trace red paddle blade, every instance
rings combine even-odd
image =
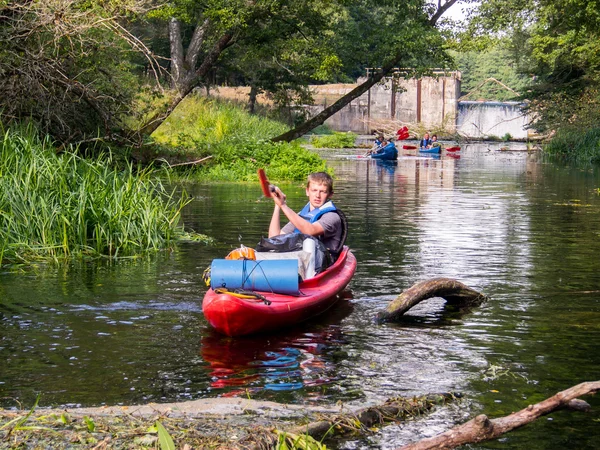
[[[446,148],[446,151],[449,152],[453,152],[460,151],[460,147],[458,146],[454,146],[456,147],[450,147]]]
[[[258,175],[261,186],[261,188],[265,197],[271,197],[271,194],[269,186],[269,182],[266,176],[264,169],[258,169]]]

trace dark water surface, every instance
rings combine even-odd
[[[149,261],[132,260],[115,264],[88,264],[0,273],[0,389],[1,407],[30,407],[41,392],[41,406],[125,404],[180,401],[208,397],[239,396],[295,403],[369,405],[391,397],[451,391],[463,392],[462,402],[407,424],[387,427],[364,440],[344,443],[344,448],[391,448],[433,434],[483,412],[493,417],[511,413],[583,381],[600,380],[600,173],[559,167],[525,151],[500,151],[498,144],[479,144],[464,147],[459,158],[421,159],[403,156],[396,165],[340,158],[337,150],[327,156],[336,173],[336,201],[350,219],[351,231],[348,242],[359,262],[347,299],[318,320],[281,333],[236,339],[222,337],[211,331],[201,312],[201,302],[206,289],[201,276],[211,260],[242,244],[253,247],[267,230],[273,204],[262,198],[258,185],[197,185],[185,187],[196,198],[184,213],[186,226],[217,238],[215,246],[192,243]],[[558,412],[490,444],[486,448],[598,448],[599,398],[587,398],[595,410],[591,413]],[[372,318],[402,291],[420,281],[435,277],[452,277],[490,296],[489,302],[470,311],[449,310],[439,298],[418,304],[400,324],[375,325]],[[301,185],[285,185],[288,202],[300,209],[306,199]]]

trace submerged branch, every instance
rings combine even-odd
[[[440,297],[445,299],[449,304],[461,306],[478,306],[488,298],[486,296],[456,280],[448,278],[435,278],[418,283],[401,293],[396,299],[391,302],[383,312],[378,313],[376,319],[379,323],[383,322],[396,320],[412,307],[424,300],[434,297]]]

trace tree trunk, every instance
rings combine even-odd
[[[255,110],[258,92],[258,90],[255,85],[251,85],[250,94],[249,92],[248,111],[252,114],[254,114]]]
[[[170,104],[163,110],[157,112],[142,128],[139,132],[143,135],[150,135],[160,126],[179,104],[198,84],[198,80],[202,79],[213,68],[223,51],[234,43],[234,35],[231,30],[222,35],[204,59],[201,65],[195,70],[190,71],[185,77],[181,77],[178,82],[177,92]]]
[[[170,68],[171,78],[171,85],[172,89],[177,89],[181,79],[185,76],[184,59],[184,53],[181,35],[181,24],[179,20],[173,17],[169,21],[168,27],[169,31],[170,50],[171,62]]]
[[[398,64],[401,60],[403,55],[402,51],[398,51],[394,58],[390,61],[375,75],[339,99],[331,105],[312,118],[293,129],[286,132],[272,139],[273,142],[283,141],[289,142],[302,136],[323,123],[330,117],[341,110],[353,100],[359,97],[390,73]],[[440,0],[438,3],[438,8],[429,21],[430,26],[435,26],[440,17],[452,6],[459,0],[447,0],[443,5]]]
[[[482,414],[467,422],[439,435],[402,447],[401,450],[451,449],[469,443],[475,443],[496,438],[503,434],[532,422],[538,418],[559,409],[568,408],[581,396],[598,392],[600,388],[600,381],[594,382],[584,382],[561,392],[541,402],[504,417],[490,420],[487,416]]]
[[[434,297],[442,297],[450,304],[462,306],[477,306],[486,300],[486,296],[472,289],[460,282],[449,278],[434,278],[416,284],[403,292],[394,300],[388,305],[385,311],[378,313],[376,319],[379,323],[396,320],[412,307],[424,300]]]

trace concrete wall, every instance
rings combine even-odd
[[[351,102],[348,106],[325,122],[334,130],[367,133],[374,128],[386,128],[387,123],[392,127],[420,123],[425,128],[439,128],[443,125],[449,133],[455,132],[457,101],[460,90],[460,72],[455,72],[446,76],[432,77],[425,77],[419,80],[398,78],[388,78],[373,87],[365,94]],[[310,108],[311,114],[316,114],[356,86],[357,85],[333,85],[313,86],[312,89],[315,97],[316,105]],[[367,78],[359,78],[357,84],[363,83]]]
[[[481,102],[459,101],[461,86],[460,72],[454,72],[446,75],[440,74],[435,77],[426,77],[419,79],[388,78],[383,82],[374,86],[366,93],[352,102],[325,122],[328,126],[337,131],[351,131],[361,134],[370,134],[373,129],[394,130],[406,124],[410,128],[418,125],[420,129],[443,130],[449,134],[458,133],[468,138],[502,137],[509,133],[513,138],[524,139],[528,137],[527,124],[528,118],[520,112],[520,104],[513,102]],[[366,80],[362,78],[355,84],[312,86],[316,104],[308,108],[311,115],[316,114]]]

